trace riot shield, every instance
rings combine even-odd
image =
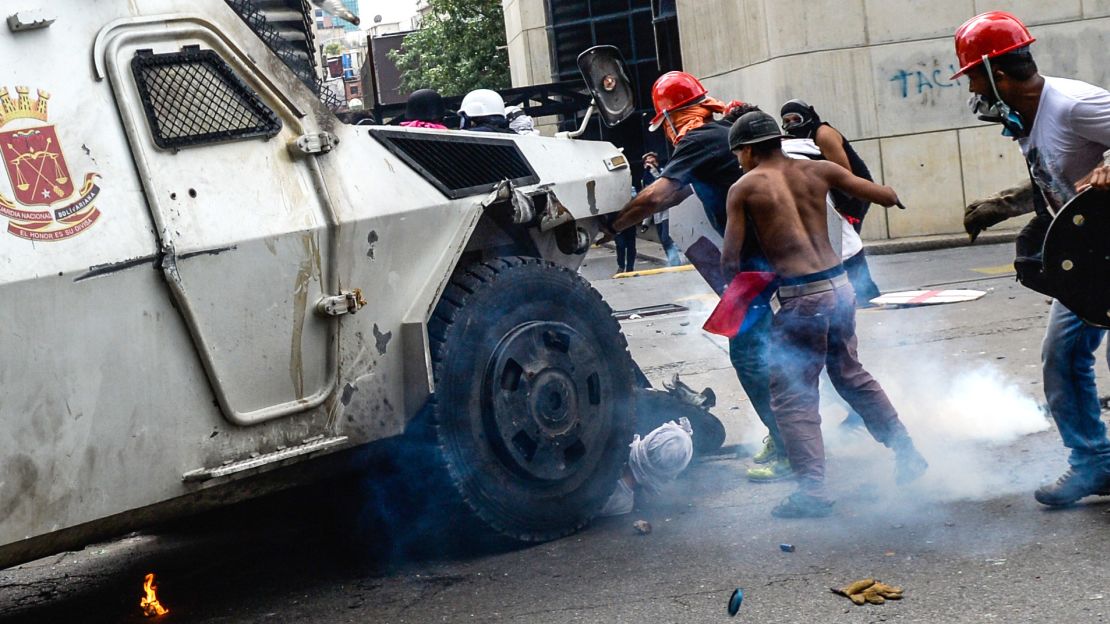
[[[1043,250],[1044,275],[1052,284],[1056,298],[1086,322],[1101,327],[1110,328],[1110,192],[1090,189],[1080,194],[1061,209],[1048,229]]]

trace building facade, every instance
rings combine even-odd
[[[676,0],[682,68],[702,79],[715,97],[753,102],[775,115],[784,101],[798,97],[814,105],[820,114],[852,140],[878,180],[897,189],[909,210],[874,208],[865,225],[865,238],[877,239],[962,232],[963,209],[967,202],[1026,180],[1026,171],[1019,151],[1011,140],[1001,137],[999,126],[979,123],[967,108],[968,79],[949,79],[956,68],[952,36],[957,27],[976,13],[998,9],[1011,11],[1027,22],[1037,40],[1032,49],[1043,73],[1082,80],[1105,86],[1110,84],[1110,65],[1103,62],[1110,32],[1110,0],[737,0]],[[504,0],[513,84],[539,84],[555,74],[551,14],[543,0]]]

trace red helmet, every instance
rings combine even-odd
[[[652,97],[656,114],[652,121],[649,129],[654,132],[662,123],[666,114],[696,103],[704,99],[707,93],[706,88],[693,76],[687,73],[679,71],[671,71],[658,78],[652,87]]]
[[[1031,44],[1036,40],[1025,25],[1015,15],[1002,11],[991,11],[977,16],[964,23],[955,33],[955,48],[961,68],[951,79],[956,79],[983,62],[983,57],[995,58]]]

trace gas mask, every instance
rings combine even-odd
[[[999,123],[1003,125],[1002,135],[1015,139],[1026,136],[1027,130],[1022,116],[1003,101],[997,90],[989,57],[984,54],[982,62],[992,89],[992,96],[983,96],[975,94],[968,100],[968,105],[972,112],[982,121],[993,123]]]

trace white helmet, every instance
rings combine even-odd
[[[463,98],[459,112],[460,116],[464,115],[469,118],[476,118],[490,116],[505,116],[505,105],[503,99],[497,92],[487,89],[478,89],[470,92]]]

